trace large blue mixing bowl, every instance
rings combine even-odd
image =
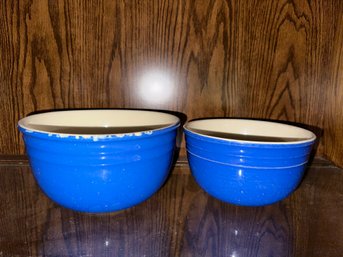
[[[299,184],[303,176],[312,146],[316,138],[312,132],[298,127],[279,123],[254,120],[234,119],[203,119],[188,122],[184,127],[186,139],[187,154],[192,173],[198,184],[211,195],[223,201],[244,206],[260,206],[274,203],[283,199],[293,192]]]
[[[39,185],[48,197],[63,206],[74,210],[88,212],[109,212],[124,209],[135,205],[147,199],[157,191],[167,178],[172,162],[179,119],[172,115],[160,112],[127,110],[81,110],[79,111],[58,111],[39,114],[29,116],[19,121],[19,129],[23,134],[24,141],[34,176]]]

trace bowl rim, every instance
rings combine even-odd
[[[156,132],[180,126],[180,118],[175,115],[167,113],[162,111],[148,110],[124,109],[82,109],[80,110],[56,110],[33,114],[27,116],[19,120],[17,124],[20,131],[28,134],[37,133],[45,135],[64,138],[71,137],[88,139],[89,138],[103,138],[114,137],[121,138],[127,136],[140,136],[143,134],[149,135]],[[165,122],[155,122],[150,116],[150,126],[159,126],[156,128],[144,130],[139,130],[131,132],[107,133],[69,133],[49,131],[48,129],[38,129],[31,125],[41,125],[54,126],[58,127],[60,125],[52,125],[43,122],[39,123],[30,123],[30,121],[41,118],[45,118],[52,115],[60,116],[64,114],[71,115],[91,115],[101,114],[110,115],[110,113],[123,115],[136,114],[137,116],[146,114],[152,116],[156,115],[164,118]],[[93,125],[90,120],[89,126],[75,126],[75,124],[70,124],[69,127],[93,127],[105,128],[109,126],[99,124]],[[134,126],[121,126],[119,122],[116,127],[136,127]],[[134,125],[136,121],[132,121],[132,125]],[[141,127],[149,125],[143,124]],[[141,120],[145,118],[140,117]],[[66,124],[65,127],[68,127]]]
[[[200,138],[205,139],[209,139],[226,143],[248,144],[251,145],[275,145],[273,146],[282,145],[298,145],[303,144],[312,143],[317,139],[316,135],[312,131],[293,125],[286,124],[279,121],[274,121],[254,119],[236,118],[204,118],[200,119],[193,119],[186,122],[183,127],[186,135],[189,133],[196,135]],[[202,131],[190,127],[190,125],[195,123],[202,122],[218,122],[216,121],[227,122],[241,122],[246,123],[254,124],[282,127],[286,129],[295,130],[303,133],[308,135],[308,138],[302,140],[286,141],[263,141],[245,140],[226,138],[217,136],[209,135],[199,132]],[[217,130],[202,130],[209,132],[222,132]],[[252,135],[254,134],[240,133],[233,133],[239,135]],[[267,135],[254,135],[257,136],[269,136]]]

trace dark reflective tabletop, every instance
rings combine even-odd
[[[172,174],[162,189],[146,202],[124,211],[108,214],[86,214],[71,211],[58,206],[45,197],[35,182],[26,161],[6,161],[0,162],[0,256],[10,257],[23,256],[139,256],[206,256],[210,257],[223,256],[233,257],[268,256],[331,257],[343,255],[343,170],[323,160],[315,160],[309,169],[304,180],[296,192],[283,201],[270,206],[253,208],[249,207],[239,207],[221,202],[209,196],[199,188],[190,175],[187,164],[179,164],[173,169]]]

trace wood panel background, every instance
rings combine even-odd
[[[323,132],[317,154],[325,156],[339,165],[343,165],[343,1],[331,0],[264,0],[230,1],[219,0],[203,1],[190,0],[186,1],[163,0],[145,1],[115,1],[111,0],[75,1],[31,0],[15,1],[5,0],[0,2],[0,154],[24,154],[24,147],[16,127],[17,120],[32,112],[40,110],[74,108],[143,108],[169,110],[184,113],[188,119],[213,116],[248,117],[291,121],[312,126]]]

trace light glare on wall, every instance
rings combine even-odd
[[[174,82],[172,76],[166,72],[162,70],[155,69],[153,70],[148,70],[143,73],[140,78],[138,82],[139,91],[139,95],[144,102],[149,105],[152,104],[167,104],[171,99],[173,94],[174,86]]]

